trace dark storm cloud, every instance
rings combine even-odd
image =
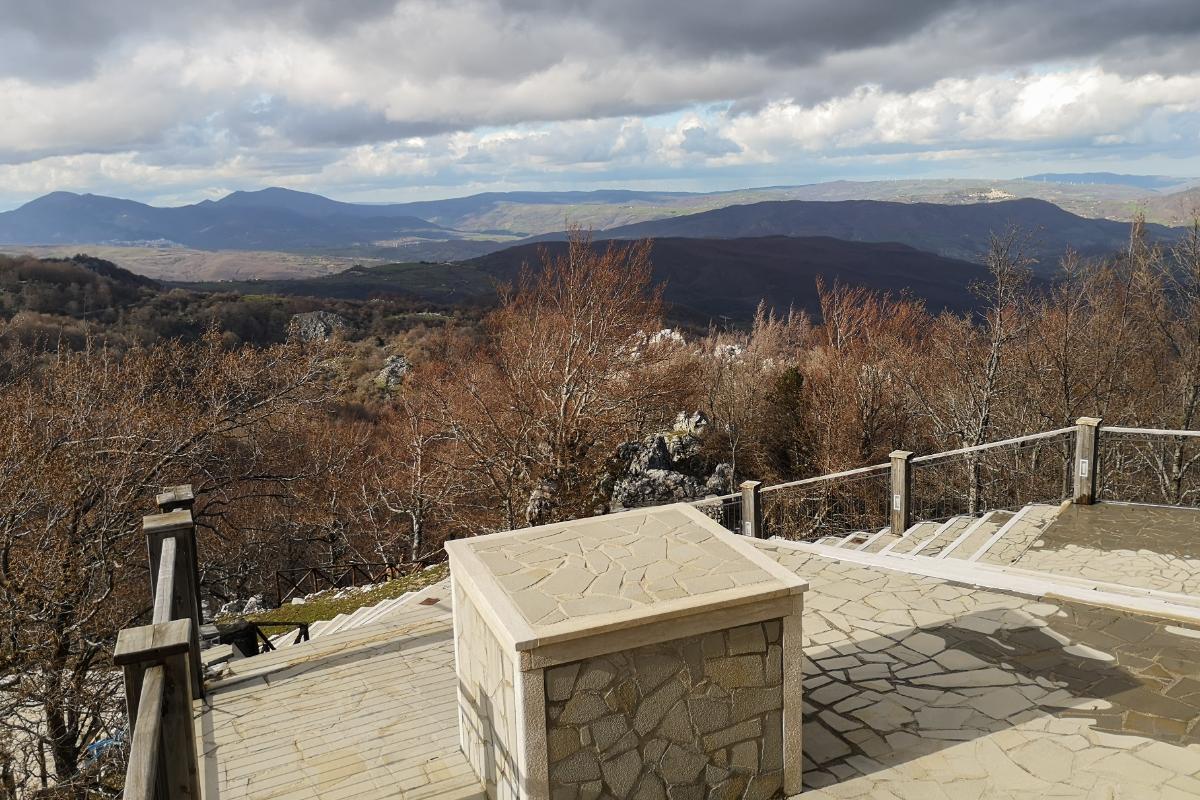
[[[677,58],[706,60],[716,56],[754,56],[793,66],[809,65],[830,54],[888,46],[936,30],[966,45],[944,51],[944,66],[965,69],[981,64],[1016,66],[1034,61],[1111,54],[1118,58],[1129,57],[1123,45],[1141,44],[1146,58],[1200,32],[1200,3],[1195,0],[1077,0],[996,2],[989,0],[528,0],[487,0],[477,3],[445,2],[438,5],[474,7],[480,14],[496,14],[521,26],[573,22],[610,34],[629,48]],[[353,38],[353,31],[418,4],[408,0],[256,0],[212,0],[203,4],[154,0],[55,0],[47,2],[0,0],[0,69],[9,74],[60,76],[85,70],[110,49],[145,36],[176,37],[187,32],[272,26],[320,36]],[[906,63],[894,63],[881,80],[906,75]]]
[[[551,169],[567,174],[655,175],[686,165],[793,163],[811,157],[930,153],[992,146],[1043,151],[1173,153],[1200,152],[1193,78],[1200,82],[1200,0],[577,0],[0,0],[0,179],[28,194],[79,170],[97,191],[109,180],[195,181],[206,166],[232,184],[243,174],[315,177],[337,168],[348,182],[402,179],[487,181],[486,169],[529,175]],[[1068,76],[1063,86],[1036,83],[1037,76],[1058,71]]]

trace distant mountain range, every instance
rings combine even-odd
[[[1194,180],[1167,176],[1122,174],[1107,172],[1089,172],[1087,173],[1041,173],[1023,178],[1023,181],[1086,185],[1118,185],[1157,190],[1175,188],[1194,182]]]
[[[793,187],[772,187],[706,194],[632,191],[490,193],[446,200],[393,204],[346,203],[313,194],[277,188],[233,193],[219,200],[166,208],[116,198],[55,192],[0,215],[0,245],[7,245],[184,247],[200,251],[265,251],[395,262],[460,261],[499,250],[521,241],[562,238],[554,233],[575,222],[596,231],[597,238],[671,237],[736,238],[763,236],[829,236],[855,241],[898,242],[949,257],[980,261],[990,234],[1015,225],[1031,236],[1030,251],[1048,266],[1070,245],[1085,253],[1108,253],[1124,245],[1128,223],[1068,212],[1061,204],[1134,207],[1132,197],[1155,218],[1186,219],[1186,211],[1200,200],[1200,189],[1167,194],[1113,184],[1010,182],[983,184],[960,181],[903,181],[856,183],[844,181]],[[1054,203],[1012,194],[1028,190],[1057,198]],[[1152,235],[1168,240],[1177,233],[1157,226]]]
[[[166,242],[204,249],[299,250],[354,247],[389,240],[418,239],[446,240],[460,238],[458,234],[428,221],[398,211],[394,206],[368,206],[339,202],[316,195],[282,189],[267,189],[257,192],[236,192],[218,200],[177,207],[156,207],[133,201],[88,194],[54,192],[0,215],[0,242],[31,244],[145,242]]]
[[[743,323],[751,319],[761,300],[782,313],[791,307],[817,314],[816,278],[920,298],[933,310],[965,311],[975,306],[970,286],[987,275],[979,264],[947,258],[894,243],[851,242],[825,237],[769,237],[732,239],[661,238],[654,241],[651,253],[654,282],[666,284],[664,295],[673,318],[702,325],[721,320]],[[565,251],[565,242],[527,243],[457,264],[392,264],[369,267],[355,267],[338,274],[309,279],[182,284],[185,288],[350,299],[397,296],[443,303],[493,302],[497,283],[514,281],[523,265],[539,266],[543,250],[553,257]],[[598,241],[592,246],[603,249],[608,244]]]
[[[1058,257],[1070,247],[1084,254],[1104,255],[1121,249],[1128,243],[1129,224],[1075,216],[1044,200],[1023,199],[965,205],[868,201],[813,202],[809,201],[776,201],[734,206],[682,217],[633,224],[598,232],[598,239],[632,239],[670,237],[733,238],[760,236],[827,236],[850,241],[896,242],[951,258],[982,262],[987,252],[991,235],[1015,229],[1021,233],[1026,254],[1038,259],[1043,269],[1055,269]],[[1152,236],[1168,241],[1179,235],[1176,230],[1151,224],[1147,229]],[[562,233],[542,238],[563,239]]]

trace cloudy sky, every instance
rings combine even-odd
[[[1200,3],[1195,0],[604,0],[152,0],[0,0],[0,209],[58,188],[118,195],[159,203],[191,202],[235,189],[282,185],[355,200],[420,199],[491,190],[627,187],[703,190],[827,180],[896,177],[1014,177],[1033,172],[1098,170],[1200,176]]]

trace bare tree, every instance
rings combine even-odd
[[[239,501],[275,491],[291,477],[276,447],[268,455],[256,437],[285,417],[293,428],[322,395],[323,370],[319,358],[296,347],[229,352],[212,336],[198,345],[164,344],[118,357],[102,350],[59,351],[44,359],[30,351],[10,349],[4,353],[0,391],[0,676],[0,739],[27,743],[35,759],[18,764],[17,785],[49,785],[72,780],[85,746],[113,726],[118,694],[109,655],[117,631],[139,619],[147,610],[145,546],[138,526],[148,500],[161,485],[191,480],[216,494],[208,515],[201,505],[199,515],[210,523],[229,519]]]

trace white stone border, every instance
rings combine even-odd
[[[1200,598],[1154,590],[1006,567],[978,562],[966,562],[954,559],[943,560],[931,558],[902,559],[897,557],[843,550],[815,544],[771,538],[768,543],[781,549],[803,552],[834,560],[948,581],[977,588],[1006,591],[1033,597],[1053,597],[1099,606],[1172,619],[1193,624],[1200,624]]]
[[[451,570],[502,643],[516,651],[532,651],[568,642],[641,627],[657,629],[660,623],[677,622],[681,624],[690,617],[700,617],[699,623],[716,609],[734,608],[800,594],[809,588],[808,582],[762,553],[743,537],[731,533],[714,520],[688,504],[679,503],[655,508],[649,512],[675,510],[728,546],[767,576],[766,581],[631,608],[562,621],[536,629],[526,621],[492,573],[471,547],[472,539],[454,540],[444,544],[451,561]],[[586,518],[587,523],[633,515],[646,516],[647,508],[604,517]],[[528,528],[488,536],[508,537],[528,534],[538,528]],[[684,634],[670,635],[670,626],[663,626],[662,642]],[[561,529],[565,522],[543,527]]]

